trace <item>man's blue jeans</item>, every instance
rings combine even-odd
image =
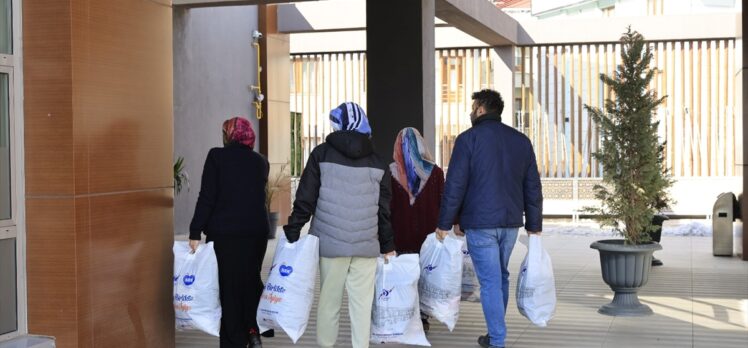
[[[518,228],[497,228],[493,229],[466,229],[466,237],[469,250],[481,288],[481,302],[488,330],[491,346],[504,347],[506,335],[505,313],[508,304],[509,288],[509,276],[508,263],[518,235]]]

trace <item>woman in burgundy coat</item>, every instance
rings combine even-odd
[[[424,143],[424,139],[417,129],[408,127],[400,131],[395,142],[393,154],[394,162],[389,165],[392,176],[391,221],[395,236],[396,250],[398,254],[418,253],[427,235],[435,231],[437,224],[442,193],[444,185],[444,173],[434,162],[432,157]],[[428,317],[422,314],[424,330],[429,331]]]

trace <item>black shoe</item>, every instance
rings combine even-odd
[[[262,348],[262,344],[261,340],[260,335],[256,334],[250,334],[248,347],[251,348]]]
[[[430,322],[429,324],[428,319],[422,319],[422,321],[424,333],[428,333],[430,329]]]
[[[503,347],[490,345],[490,338],[488,334],[480,336],[479,335],[478,341],[479,345],[484,348],[505,348]]]
[[[275,337],[273,328],[272,330],[271,328],[270,330],[266,331],[261,334],[262,337],[271,338]]]
[[[653,258],[652,261],[651,265],[654,266],[662,266],[663,264],[663,262],[659,259]]]

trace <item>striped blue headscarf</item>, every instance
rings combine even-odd
[[[371,128],[365,113],[363,109],[358,104],[351,102],[345,102],[330,112],[330,119],[332,127],[334,131],[345,130],[352,130],[362,134],[371,135]]]

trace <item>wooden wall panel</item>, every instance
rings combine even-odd
[[[65,1],[25,1],[23,10],[24,58],[24,83],[25,145],[25,169],[26,191],[28,195],[64,195],[73,193],[73,182],[72,99],[71,32],[70,2]]]
[[[74,92],[75,117],[84,119],[85,129],[76,129],[77,133],[86,136],[89,142],[90,191],[95,193],[172,186],[171,172],[173,147],[171,134],[173,128],[172,103],[164,103],[165,99],[172,100],[172,35],[171,8],[148,1],[104,1],[78,0],[73,2]]]
[[[77,331],[78,330],[77,319],[78,315],[76,267],[76,239],[74,202],[72,198],[56,199],[26,199],[27,216],[27,284],[28,306],[28,332],[55,336],[57,347],[78,347]]]
[[[172,158],[173,154],[171,6],[164,1],[107,1],[69,0],[65,1],[28,1],[24,3],[26,172],[27,183],[28,319],[30,333],[56,336],[57,347],[174,347],[174,319],[171,305],[173,222]]]
[[[94,319],[91,309],[93,300],[91,271],[93,246],[91,242],[92,234],[90,226],[91,217],[90,200],[86,197],[74,199],[75,215],[75,246],[76,256],[77,304],[79,309],[77,314],[78,338],[78,348],[90,348],[94,347],[94,337],[93,333]]]
[[[90,270],[91,314],[93,321],[94,347],[167,347],[174,340],[174,312],[171,304],[172,288],[171,276],[173,269],[172,245],[173,241],[172,210],[172,189],[97,196],[83,199],[90,200],[91,259]],[[163,281],[165,275],[170,276]]]

